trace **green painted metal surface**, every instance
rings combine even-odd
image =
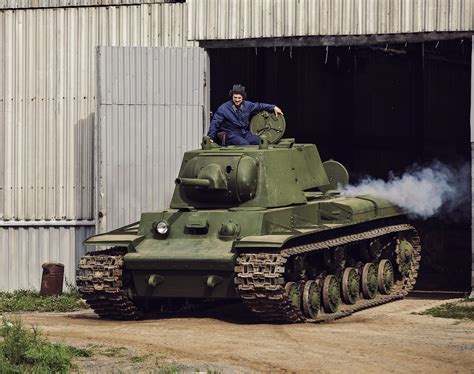
[[[326,188],[330,184],[316,146],[311,144],[295,144],[293,140],[284,139],[273,145],[263,142],[260,146],[222,147],[212,144],[204,137],[202,149],[187,152],[184,156],[179,174],[176,179],[176,186],[169,210],[143,213],[139,223],[89,238],[85,243],[89,245],[102,245],[126,247],[125,266],[133,278],[136,296],[148,298],[190,297],[195,298],[237,298],[233,281],[235,260],[239,250],[251,248],[279,249],[293,240],[336,228],[403,214],[399,208],[385,200],[368,196],[344,197],[334,194]]]

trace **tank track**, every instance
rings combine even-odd
[[[136,306],[126,293],[124,285],[123,272],[123,258],[127,250],[120,248],[112,248],[104,251],[92,252],[87,255],[82,257],[78,267],[76,280],[79,291],[88,304],[101,318],[123,320],[138,320],[141,316],[141,312]]]
[[[234,280],[237,286],[237,291],[243,301],[251,311],[258,315],[263,321],[297,322],[321,322],[330,321],[346,317],[358,311],[402,299],[414,286],[418,272],[421,251],[420,240],[415,228],[408,224],[398,224],[367,230],[363,230],[312,243],[286,248],[276,253],[272,253],[255,251],[255,253],[239,253],[235,270],[236,275]],[[285,293],[285,265],[291,256],[308,253],[363,241],[401,232],[410,233],[410,240],[414,249],[409,273],[399,282],[395,284],[390,295],[378,295],[372,299],[359,299],[354,305],[342,304],[335,313],[319,313],[315,319],[307,318],[303,313],[301,309],[292,304],[290,297]]]

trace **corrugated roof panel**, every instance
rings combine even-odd
[[[247,38],[330,35],[354,35],[458,31],[474,31],[473,0],[440,0],[436,1],[416,0],[321,0],[317,1],[305,0],[261,0],[257,1],[235,0],[188,0],[189,9],[188,32],[188,40],[240,39]]]
[[[90,7],[0,11],[0,134],[0,216],[2,220],[33,219],[85,219],[94,219],[93,142],[96,104],[95,99],[95,49],[97,45],[194,46],[195,42],[187,42],[184,27],[187,17],[185,4],[155,4],[149,5],[122,7]],[[142,100],[145,92],[131,92]],[[130,56],[128,63],[135,64],[134,59]]]
[[[85,247],[81,244],[87,237],[93,234],[95,230],[93,226],[63,227],[0,227],[0,263],[0,291],[12,291],[18,289],[39,289],[41,284],[42,264],[46,262],[59,262],[65,265],[64,273],[66,282],[75,284],[75,270],[79,259],[85,252]]]

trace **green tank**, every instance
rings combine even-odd
[[[371,196],[343,196],[336,190],[347,183],[348,175],[344,167],[335,161],[322,162],[314,144],[296,144],[293,139],[281,139],[285,128],[284,118],[262,113],[252,119],[251,131],[262,138],[259,146],[218,146],[204,136],[201,149],[185,152],[169,210],[143,213],[139,222],[113,231],[88,238],[84,244],[109,248],[102,251],[94,251],[81,258],[77,273],[77,285],[83,297],[100,317],[115,319],[139,319],[149,307],[161,310],[201,300],[241,300],[260,320],[292,323],[333,320],[347,316],[357,311],[403,298],[414,287],[420,260],[420,241],[416,230],[408,221],[401,209],[387,200]]]

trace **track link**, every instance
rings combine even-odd
[[[421,249],[419,237],[414,227],[408,224],[397,224],[353,233],[326,240],[284,249],[277,253],[241,253],[237,259],[235,282],[240,297],[249,309],[266,321],[299,322],[322,322],[336,320],[350,315],[358,311],[401,299],[413,288],[416,281],[419,266]],[[373,299],[361,299],[353,305],[341,304],[337,312],[329,314],[321,313],[314,319],[306,318],[299,307],[292,304],[285,291],[285,265],[291,256],[308,253],[363,241],[401,232],[409,234],[414,250],[409,273],[402,281],[395,284],[390,295],[378,295]]]
[[[104,251],[92,252],[87,255],[82,257],[79,264],[76,278],[79,291],[82,296],[94,311],[102,318],[124,320],[135,320],[141,318],[141,313],[127,294],[123,286],[124,279],[123,266],[123,260],[126,250],[119,248],[112,248]]]

